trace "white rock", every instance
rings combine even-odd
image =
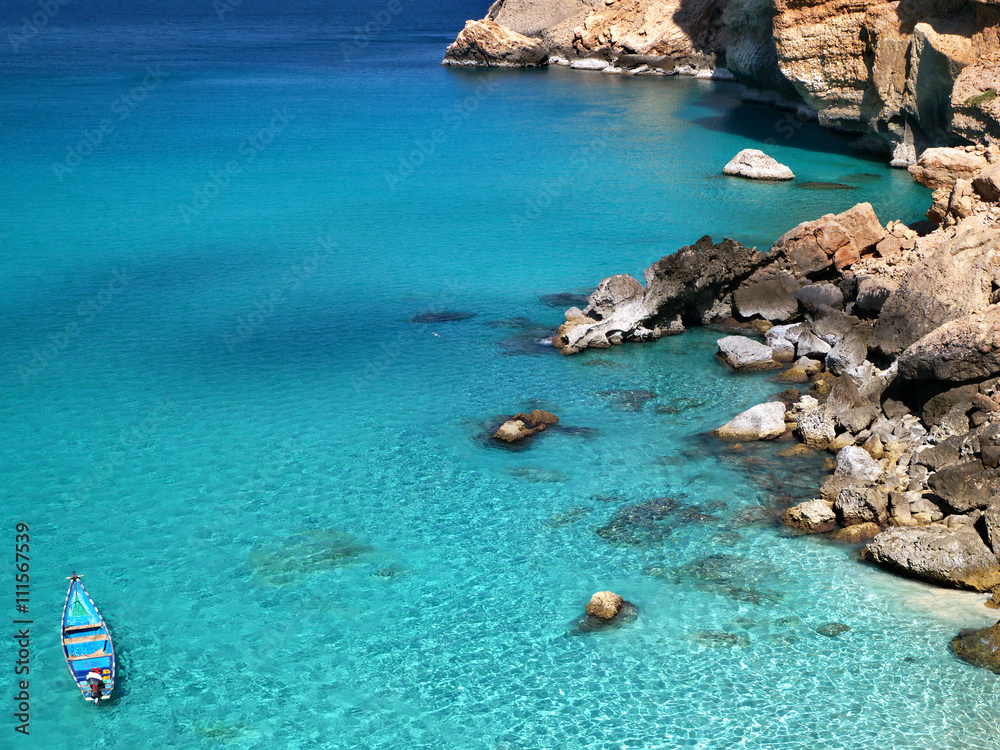
[[[570,63],[570,67],[574,69],[602,71],[610,65],[608,61],[595,58],[587,58],[574,60]]]
[[[734,74],[725,68],[716,68],[711,77],[716,80],[727,81],[732,81],[736,80]]]
[[[751,179],[770,180],[789,180],[795,177],[791,169],[775,160],[758,149],[745,149],[740,152],[724,167],[723,172],[728,175],[740,176]]]
[[[732,441],[750,441],[774,439],[782,435],[785,431],[785,408],[783,402],[768,402],[756,406],[738,415],[725,425],[717,429],[714,434],[721,439]]]
[[[882,472],[878,464],[865,449],[858,446],[848,446],[841,449],[837,455],[837,466],[834,475],[853,478],[869,484],[873,483],[878,479]]]
[[[728,336],[717,341],[720,354],[725,362],[735,369],[772,369],[778,366],[773,357],[772,351],[770,347],[743,336]]]

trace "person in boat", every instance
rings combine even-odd
[[[94,667],[87,674],[86,680],[90,687],[91,692],[91,696],[95,701],[99,701],[102,695],[104,687],[104,681],[101,672],[98,668]]]

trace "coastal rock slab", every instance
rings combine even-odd
[[[777,369],[782,367],[773,357],[771,348],[752,339],[742,336],[729,336],[717,341],[720,356],[725,363],[736,370],[762,370]]]
[[[547,58],[549,52],[536,40],[505,27],[493,20],[485,19],[481,21],[470,20],[452,44],[448,46],[443,63],[447,65],[459,65],[497,67],[527,67],[543,65]]]
[[[749,179],[762,180],[793,180],[795,176],[792,170],[761,151],[756,149],[743,149],[723,169],[724,174],[744,177]]]
[[[1000,374],[1000,305],[993,305],[985,310],[945,323],[908,347],[899,357],[899,376],[904,380],[935,380],[961,382],[986,379]]]
[[[973,528],[965,527],[950,529],[941,526],[891,528],[879,534],[866,548],[867,555],[875,562],[895,570],[933,583],[978,591],[987,591],[1000,583],[1000,566],[996,557]]]
[[[934,190],[945,188],[951,189],[958,179],[971,180],[977,173],[986,168],[989,164],[982,152],[968,151],[964,148],[947,147],[925,149],[920,155],[916,164],[910,166],[909,171],[917,182]]]
[[[994,286],[1000,266],[1000,229],[962,224],[953,238],[944,241],[926,258],[917,262],[908,269],[897,291],[891,293],[882,308],[874,330],[873,346],[887,356],[898,357],[905,349],[944,324],[986,309],[991,305]]]
[[[766,440],[775,439],[785,433],[785,408],[783,402],[768,402],[753,407],[736,416],[726,424],[713,432],[715,436],[723,440],[736,442]]]
[[[748,319],[757,316],[772,322],[782,322],[792,319],[798,312],[798,302],[796,294],[802,285],[788,271],[758,280],[751,279],[733,293],[733,306],[742,318]]]
[[[781,252],[791,264],[793,272],[800,276],[813,277],[826,273],[833,266],[842,270],[856,263],[862,255],[873,252],[875,247],[887,234],[879,222],[870,203],[861,203],[840,214],[828,214],[814,221],[805,222],[790,230],[779,238],[772,248]]]
[[[798,531],[811,534],[831,532],[835,527],[836,515],[827,503],[821,500],[811,500],[799,504],[786,510],[781,519],[783,524]]]
[[[932,474],[927,480],[929,488],[955,513],[966,513],[974,509],[985,509],[995,497],[1000,496],[1000,470],[984,468],[978,460],[946,467]]]

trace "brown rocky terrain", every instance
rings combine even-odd
[[[966,0],[895,0],[887,2],[861,2],[857,0],[508,0],[496,0],[483,21],[469,23],[446,53],[445,63],[492,66],[527,66],[557,63],[614,73],[657,74],[735,75],[742,83],[800,100],[817,112],[820,123],[860,133],[860,146],[891,155],[896,166],[912,164],[919,153],[931,146],[1000,143],[1000,4]]]
[[[894,571],[945,586],[1000,593],[1000,211],[1000,195],[992,181],[1000,153],[993,147],[928,150],[910,170],[917,180],[937,188],[930,224],[918,231],[894,221],[883,227],[869,203],[798,225],[777,240],[770,250],[761,253],[728,239],[714,245],[708,237],[658,261],[645,271],[645,285],[624,274],[601,281],[585,309],[571,308],[552,341],[565,355],[683,332],[687,326],[716,322],[745,328],[747,336],[726,336],[718,341],[720,359],[735,370],[785,368],[778,380],[812,386],[788,401],[767,402],[736,416],[713,434],[728,441],[772,440],[793,433],[810,449],[836,454],[836,468],[814,499],[786,510],[784,523],[802,533],[825,533],[852,543],[867,542],[867,559]],[[963,203],[951,200],[960,187]]]

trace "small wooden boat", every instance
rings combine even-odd
[[[87,678],[89,672],[95,668],[100,672],[104,685],[99,701],[111,697],[115,678],[115,657],[110,633],[98,609],[85,589],[79,576],[75,573],[68,579],[71,581],[64,606],[61,629],[61,640],[66,662],[74,681],[86,700],[94,701]]]

